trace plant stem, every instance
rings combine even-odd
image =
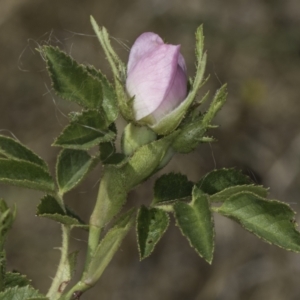
[[[68,258],[69,250],[69,249],[70,227],[66,225],[62,225],[62,239],[61,256],[57,271],[50,288],[47,294],[47,297],[51,300],[55,300],[59,299],[59,298],[67,284],[69,280],[67,274],[66,274],[69,270]]]
[[[99,244],[100,237],[102,229],[96,226],[92,225],[91,224],[89,230],[88,245],[87,256],[85,264],[85,269],[87,268],[91,260],[91,259],[95,252]]]
[[[84,292],[90,288],[91,288],[91,286],[81,281],[80,281],[75,285],[64,295],[58,300],[66,300],[79,299],[79,298],[83,293]]]

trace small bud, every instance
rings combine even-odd
[[[165,44],[161,38],[155,33],[147,32],[139,36],[131,48],[127,70],[126,88],[130,97],[134,97],[133,104],[133,108],[135,120],[143,124],[154,125],[159,122],[183,102],[187,95],[187,77],[185,61],[180,52],[180,45],[173,45]]]

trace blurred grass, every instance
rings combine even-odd
[[[271,187],[271,197],[284,200],[299,212],[300,147],[299,122],[300,109],[299,92],[300,64],[300,2],[296,0],[252,1],[188,0],[184,1],[152,0],[131,1],[127,0],[96,1],[60,0],[0,0],[0,69],[1,111],[0,128],[1,134],[14,135],[46,160],[54,171],[55,158],[59,150],[49,146],[66,123],[66,114],[77,107],[56,97],[52,91],[43,60],[35,50],[40,44],[58,45],[80,62],[92,64],[110,74],[108,64],[92,31],[88,18],[92,13],[99,24],[106,26],[115,39],[114,45],[125,62],[128,56],[128,49],[138,35],[145,31],[155,31],[170,43],[182,45],[181,50],[186,59],[190,76],[194,73],[194,31],[203,22],[206,39],[205,43],[208,54],[207,72],[211,77],[205,89],[215,90],[227,81],[229,88],[228,102],[215,121],[222,126],[212,133],[218,138],[218,143],[200,146],[192,155],[177,155],[166,169],[186,173],[191,180],[197,180],[206,172],[216,167],[240,167],[257,182]],[[174,225],[170,228],[152,256],[140,263],[133,231],[129,236],[95,288],[88,292],[82,299],[145,299],[246,300],[269,299],[276,300],[299,299],[300,291],[298,280],[300,273],[300,261],[299,256],[265,244],[230,221],[216,216],[216,251],[213,265],[209,266],[194,253]],[[0,185],[0,195],[10,203],[18,203],[17,219],[7,244],[8,267],[28,274],[37,288],[46,291],[57,266],[59,253],[52,248],[60,246],[60,227],[48,220],[35,218],[35,208],[42,194],[35,192]],[[96,169],[86,183],[67,195],[67,202],[87,220],[95,199],[100,169]],[[130,194],[130,204],[149,203],[153,179]],[[84,232],[74,231],[71,247],[80,249],[81,268],[87,236]]]

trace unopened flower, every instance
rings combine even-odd
[[[187,77],[185,61],[180,52],[180,45],[175,45],[165,44],[161,38],[157,34],[150,32],[146,32],[139,36],[131,48],[127,70],[127,76],[126,85],[127,91],[130,97],[134,97],[133,104],[134,115],[136,121],[141,121],[150,125],[157,123],[165,116],[171,112],[183,102],[187,95]]]

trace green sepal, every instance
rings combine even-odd
[[[163,235],[167,229],[169,224],[169,217],[167,213],[159,209],[155,208],[148,208],[142,205],[138,212],[136,225],[137,237],[140,260],[141,260],[147,257],[153,252],[154,248]]]
[[[0,159],[0,183],[3,183],[17,186],[22,187],[48,192],[53,192],[55,189],[54,183],[52,178],[50,175],[44,168],[30,162],[21,160],[5,159]]]
[[[76,116],[70,123],[63,131],[53,144],[53,146],[58,146],[66,148],[82,150],[87,150],[103,142],[108,142],[114,140],[116,136],[113,125],[108,128],[109,125],[105,117],[101,112],[94,110],[87,110]]]
[[[295,213],[287,204],[274,200],[267,200],[262,198],[255,194],[248,192],[243,192],[234,195],[224,202],[222,206],[213,210],[238,222],[245,229],[251,232],[260,238],[271,244],[273,244],[287,250],[299,253],[300,251],[300,233],[296,230]]]
[[[77,186],[88,174],[96,165],[99,160],[90,156],[86,151],[80,150],[67,149],[63,149],[58,156],[56,169],[58,188],[59,186],[59,193],[62,195]]]
[[[175,133],[145,145],[137,149],[127,163],[121,169],[124,175],[125,180],[128,191],[145,180],[150,176],[158,169],[168,153],[171,145],[174,139],[177,135],[176,131]]]
[[[214,170],[205,175],[196,185],[205,193],[211,195],[215,194],[227,188],[240,185],[248,185],[252,183],[249,177],[241,173],[241,171],[234,169],[227,169],[223,168],[225,169],[220,169]]]
[[[174,142],[172,146],[173,146],[176,152],[183,153],[188,153],[195,149],[200,142],[201,142],[201,139],[207,130],[207,129],[203,124],[202,120],[204,119],[200,117],[199,118],[179,129],[180,133],[178,137]]]
[[[214,246],[214,223],[210,207],[208,196],[203,193],[196,185],[193,190],[193,195],[192,202],[189,204],[179,201],[174,204],[174,210],[175,214],[176,222],[182,233],[188,240],[190,244],[196,251],[200,256],[204,258],[207,262],[211,264],[213,258]]]
[[[103,94],[101,82],[87,71],[85,66],[78,64],[76,61],[56,47],[48,46],[42,46],[41,52],[45,58],[50,76],[51,77],[54,89],[59,96],[66,100],[72,101],[85,108],[94,109],[100,109],[102,106]]]
[[[1,154],[10,159],[21,160],[23,160],[36,164],[45,169],[48,170],[48,167],[44,160],[43,160],[33,152],[29,149],[19,142],[11,138],[4,136],[0,135],[0,154]]]
[[[144,126],[137,126],[132,123],[129,123],[124,129],[122,137],[121,145],[122,147],[122,151],[125,155],[130,156],[140,147],[156,140],[157,138],[156,134],[149,128]]]
[[[102,106],[105,113],[107,119],[109,123],[113,122],[117,119],[119,112],[116,93],[113,87],[108,80],[104,74],[102,74],[100,70],[96,70],[93,66],[87,66],[87,71],[93,76],[97,78],[102,83],[103,99]]]
[[[83,276],[82,280],[85,284],[90,285],[94,285],[101,275],[109,263],[120,246],[122,241],[129,231],[133,225],[135,217],[134,214],[134,209],[132,209],[121,216],[115,224],[106,234],[98,246]]]
[[[124,88],[125,84],[126,74],[126,68],[123,62],[118,56],[112,47],[110,41],[109,35],[105,27],[99,27],[95,20],[91,15],[91,22],[92,26],[103,49],[107,59],[109,63],[114,76],[115,88],[118,104],[120,111],[124,118],[128,121],[132,121],[134,118],[132,107],[132,101],[127,94]]]
[[[154,188],[154,197],[151,205],[156,205],[167,204],[179,200],[183,201],[191,199],[193,186],[194,184],[190,181],[188,179],[185,175],[178,173],[177,174],[173,173],[168,173],[170,174],[165,174],[158,178],[155,183]]]
[[[53,196],[49,195],[45,195],[41,200],[40,204],[38,205],[36,214],[37,216],[47,218],[65,225],[68,225],[78,227],[83,227],[81,228],[87,227],[79,217],[70,210],[66,208],[66,212],[63,210],[58,202]]]
[[[252,184],[253,185],[241,185],[233,186],[226,188],[221,191],[210,196],[210,201],[213,202],[223,202],[232,196],[238,193],[243,192],[250,192],[255,194],[265,199],[268,195],[268,189],[267,189],[262,186],[260,186]]]
[[[212,120],[224,104],[227,96],[226,85],[224,85],[217,91],[213,100],[207,112],[203,116],[199,116],[193,120],[183,125],[179,128],[180,133],[176,139],[173,144],[174,149],[178,152],[183,153],[188,153],[194,150],[200,142],[211,141],[211,139],[207,140],[207,139],[204,135],[211,125]]]

